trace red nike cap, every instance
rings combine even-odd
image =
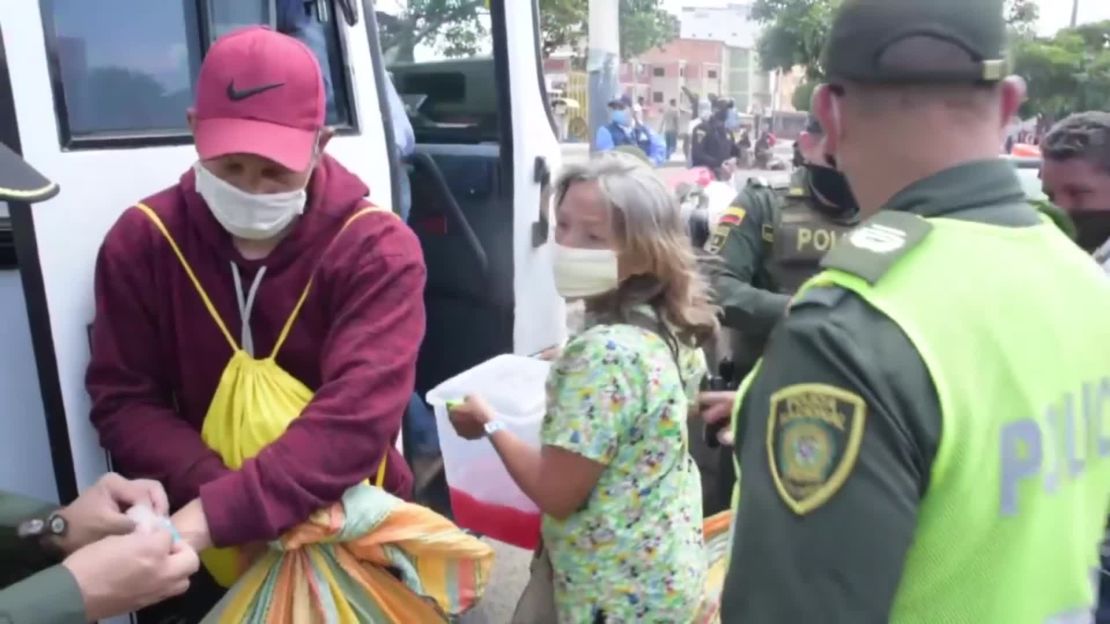
[[[270,159],[294,171],[304,171],[310,164],[319,132],[325,123],[326,99],[320,66],[312,51],[301,42],[265,27],[252,26],[236,30],[218,39],[211,47],[202,64],[197,84],[195,141],[201,160],[207,160],[231,154],[254,154]]]

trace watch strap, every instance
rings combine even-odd
[[[483,425],[484,432],[486,438],[492,437],[497,432],[507,428],[503,422],[497,421],[489,421]]]

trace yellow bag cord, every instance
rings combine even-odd
[[[170,246],[202,300],[203,303],[227,341],[233,352],[237,352],[241,350],[222,320],[215,307],[175,240],[164,223],[151,207],[141,202],[136,205],[153,223],[162,234]],[[282,330],[268,359],[273,360],[286,340],[297,317],[305,302],[313,284],[311,276]],[[357,219],[366,214],[374,212],[391,212],[384,208],[374,205],[367,205],[349,217],[336,235],[336,239]],[[375,486],[383,488],[388,451],[380,463],[375,478]]]

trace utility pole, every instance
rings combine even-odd
[[[1073,0],[1073,4],[1070,24],[1071,28],[1075,28],[1077,26],[1078,16],[1079,0]]]
[[[608,102],[617,97],[620,88],[619,81],[620,58],[619,53],[619,0],[589,0],[587,71],[588,75],[588,116],[591,145],[599,127],[608,123]]]

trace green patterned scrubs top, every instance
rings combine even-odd
[[[553,367],[547,382],[547,409],[542,429],[542,443],[573,452],[606,466],[586,505],[563,522],[545,515],[542,534],[554,568],[556,605],[561,624],[592,624],[603,611],[606,623],[649,622],[679,624],[691,621],[699,607],[705,586],[706,562],[703,545],[700,476],[688,450],[686,418],[706,369],[704,355],[697,349],[681,348],[677,358],[683,370],[680,377],[671,349],[658,334],[633,325],[595,325],[571,340]]]

